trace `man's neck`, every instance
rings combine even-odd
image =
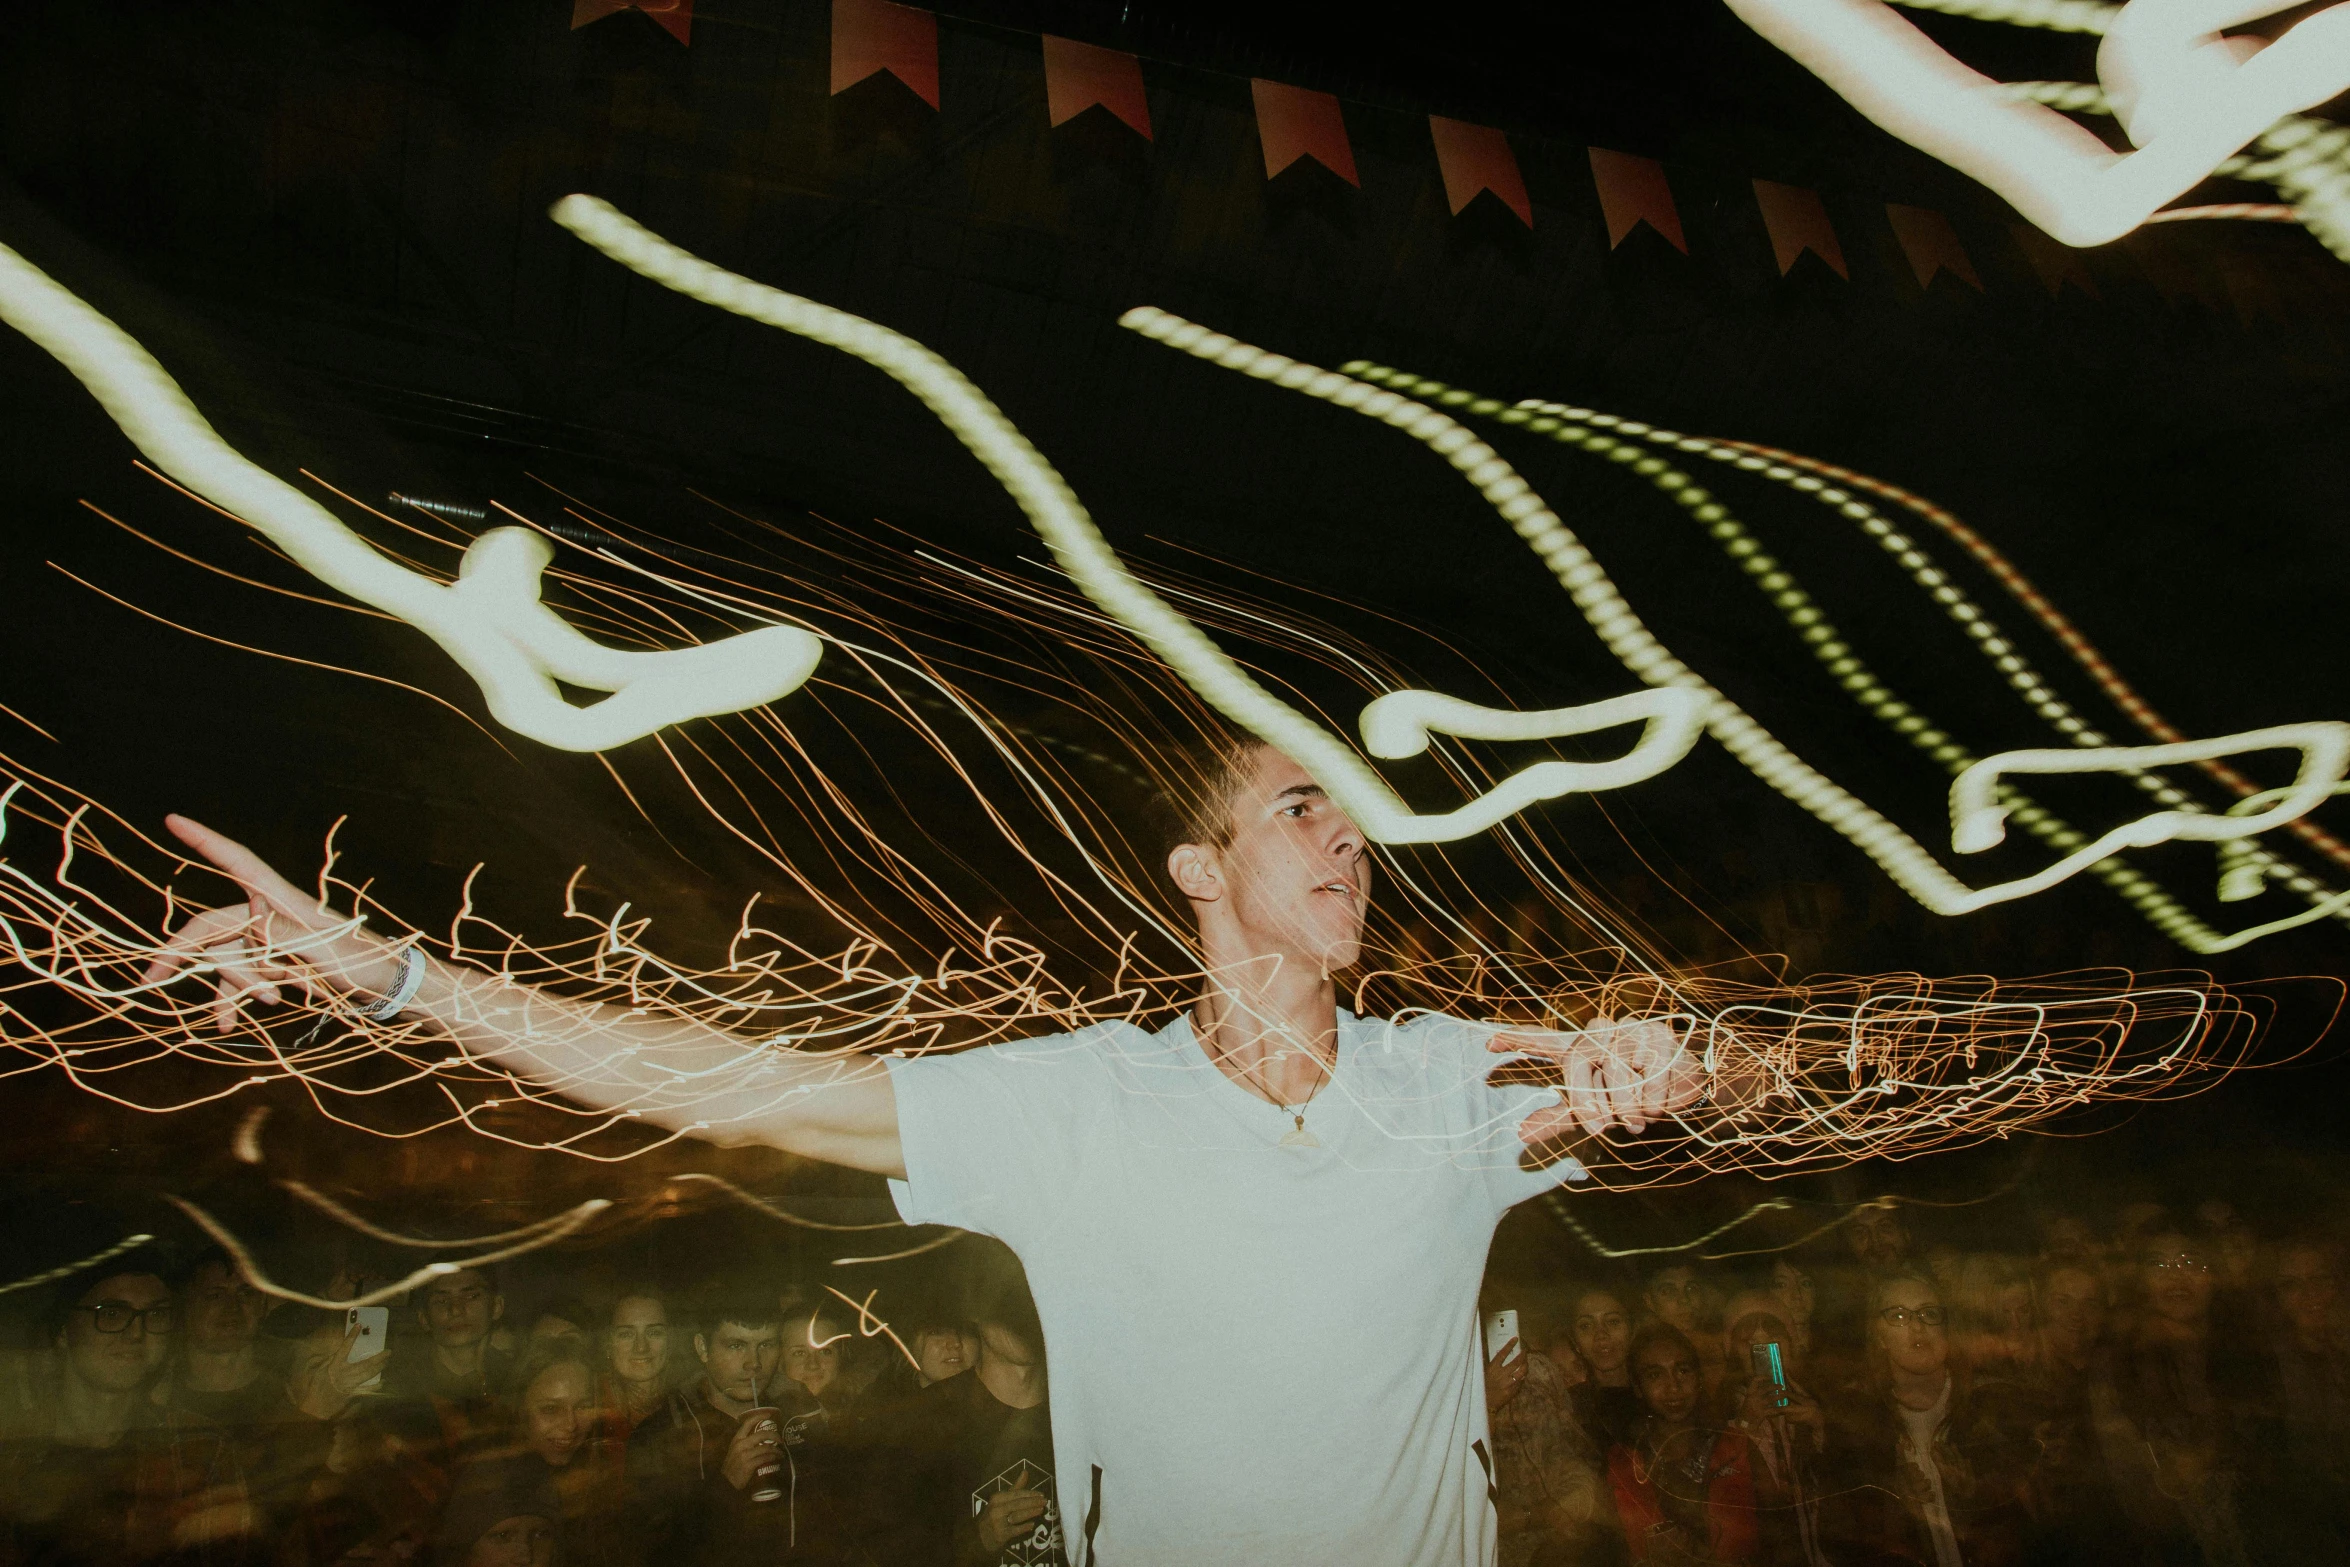
[[[1210,981],[1193,1012],[1194,1031],[1208,1058],[1233,1081],[1270,1102],[1284,1106],[1302,1106],[1324,1085],[1337,1054],[1336,986],[1317,966],[1296,959],[1259,956],[1224,956],[1208,952]]]
[[[67,1445],[95,1448],[111,1447],[128,1428],[139,1396],[138,1390],[119,1393],[93,1387],[69,1372],[60,1386],[55,1427],[56,1440]]]
[[[1025,1410],[1043,1403],[1047,1396],[1046,1371],[1042,1362],[1022,1364],[990,1354],[983,1355],[975,1372],[985,1390],[998,1402],[1012,1409]]]
[[[186,1353],[181,1383],[189,1390],[206,1393],[229,1393],[242,1390],[254,1380],[261,1370],[250,1342],[223,1349],[200,1349],[190,1346]]]
[[[457,1379],[466,1379],[479,1376],[482,1372],[487,1345],[486,1336],[469,1344],[459,1345],[436,1344],[434,1352],[437,1366],[445,1376]]]

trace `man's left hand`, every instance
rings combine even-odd
[[[1707,1085],[1703,1068],[1681,1041],[1672,1023],[1665,1019],[1623,1020],[1599,1017],[1581,1029],[1569,1031],[1518,1030],[1496,1034],[1487,1047],[1494,1053],[1533,1057],[1555,1064],[1560,1072],[1561,1103],[1535,1109],[1519,1126],[1520,1139],[1531,1146],[1554,1140],[1577,1128],[1595,1139],[1617,1124],[1637,1134],[1653,1121],[1698,1101]]]

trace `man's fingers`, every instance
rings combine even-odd
[[[1579,1125],[1592,1137],[1602,1136],[1611,1121],[1605,1099],[1595,1073],[1595,1065],[1587,1054],[1578,1054],[1568,1061],[1565,1068],[1567,1105]]]
[[[189,818],[175,814],[167,816],[166,825],[175,836],[249,892],[275,908],[306,924],[325,923],[326,917],[317,900],[293,885],[258,855],[241,844]]]

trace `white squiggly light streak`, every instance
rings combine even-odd
[[[7,247],[0,245],[0,317],[53,356],[82,383],[147,459],[177,482],[255,528],[321,581],[426,633],[474,679],[499,723],[559,750],[602,751],[683,721],[761,706],[800,687],[822,653],[819,638],[799,627],[771,625],[704,645],[652,652],[611,648],[583,636],[540,601],[542,573],[553,557],[546,539],[519,526],[492,529],[465,550],[455,583],[443,583],[391,561],[311,498],[246,459],[219,436],[163,367],[121,328]],[[612,694],[584,708],[566,702],[558,682]]]
[[[666,288],[743,317],[843,351],[890,375],[933,412],[1019,504],[1058,562],[1096,605],[1160,656],[1192,690],[1232,721],[1300,762],[1373,841],[1392,844],[1447,841],[1484,830],[1535,801],[1578,789],[1621,786],[1662,771],[1694,745],[1703,698],[1697,693],[1615,717],[1591,719],[1589,709],[1557,709],[1552,734],[1572,734],[1647,715],[1651,729],[1631,754],[1612,764],[1541,763],[1520,771],[1465,806],[1440,815],[1415,812],[1345,743],[1248,674],[1174,606],[1131,574],[1059,472],[967,377],[928,347],[877,323],[731,273],[657,236],[603,201],[574,193],[552,208],[553,219],[614,261]],[[1533,715],[1497,712],[1427,692],[1405,691],[1385,695],[1375,724],[1384,737],[1443,731],[1454,721],[1510,728],[1513,737],[1526,738]],[[1294,386],[1317,380],[1354,388],[1365,412],[1402,405],[1405,400],[1329,372],[1248,351],[1255,373]],[[1541,505],[1498,456],[1446,420],[1459,436],[1444,453],[1458,465],[1468,447],[1477,447],[1476,471]]]

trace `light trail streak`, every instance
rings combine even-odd
[[[1853,520],[1926,589],[2038,713],[2077,745],[2113,750],[2115,767],[2178,814],[2203,814],[2206,808],[2125,754],[2153,755],[2159,748],[2115,748],[2056,695],[1966,595],[1864,502],[1795,470],[1798,465],[1824,471],[1831,466],[1741,443],[1694,437],[1583,408],[1531,399],[1512,405],[1358,360],[1348,372],[1507,423],[1627,465],[1699,520],[1774,603],[1825,668],[1864,709],[1958,775],[1978,764],[1969,751],[1884,687],[1778,561],[1760,549],[1727,507],[1683,472],[1656,458],[1644,458],[1623,436],[1712,458],[1790,486]],[[2173,938],[2199,952],[2220,953],[2282,931],[2350,912],[2350,902],[2264,848],[2247,845],[2238,850],[2312,902],[2311,911],[2224,935],[2203,923],[2148,879],[2115,857],[2092,858],[2086,866]],[[2073,860],[2088,840],[2049,812],[2009,791],[2011,817]],[[2233,787],[2255,788],[2216,758],[2238,748],[2233,740],[2190,742],[2163,724],[2163,744],[2188,746],[2197,761]],[[2161,722],[2075,631],[2066,646],[2095,663],[2132,702],[2131,714],[2149,729]],[[2042,623],[2072,629],[2011,567],[2002,582],[2028,590]],[[1945,513],[1941,518],[1979,560],[1998,556]],[[2335,841],[2311,825],[2308,835],[2325,847]]]
[[[570,750],[601,751],[682,721],[767,704],[803,685],[822,651],[817,638],[794,626],[769,626],[712,644],[651,652],[611,649],[588,639],[540,603],[541,577],[553,554],[545,540],[520,528],[497,528],[481,535],[466,549],[455,583],[444,583],[393,562],[312,499],[244,458],[219,437],[164,369],[128,334],[5,245],[0,245],[0,315],[80,380],[131,441],[164,473],[262,534],[316,578],[425,632],[474,679],[499,722],[542,743]],[[557,682],[612,693],[589,707],[573,707]]]
[[[126,1237],[113,1245],[80,1260],[49,1269],[0,1286],[0,1296],[53,1284],[131,1253],[154,1242],[155,1236],[138,1232]]]

